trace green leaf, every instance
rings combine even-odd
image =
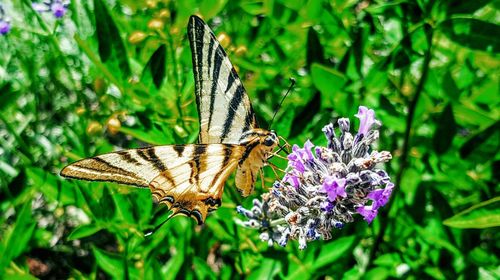
[[[162,273],[163,279],[167,280],[172,279],[176,279],[176,278],[182,267],[182,265],[184,261],[184,248],[180,247],[181,249],[177,251],[177,253],[171,257],[168,261],[162,268]]]
[[[217,279],[216,275],[215,274],[209,266],[206,261],[205,261],[199,257],[195,256],[193,259],[193,269],[198,279]]]
[[[500,37],[495,35],[500,33],[500,26],[495,24],[476,19],[466,18],[457,18],[455,19],[450,19],[443,22],[439,27],[444,34],[456,43],[469,48],[474,49],[496,53],[500,52]]]
[[[123,269],[123,258],[119,255],[110,253],[100,249],[96,247],[93,247],[92,250],[96,259],[97,265],[104,270],[107,274],[111,275],[115,279],[125,279],[125,273]]]
[[[226,5],[228,1],[229,0],[214,0],[210,1],[203,1],[200,6],[199,9],[201,14],[203,14],[206,19],[210,19],[218,14]]]
[[[290,137],[293,137],[303,133],[303,129],[310,123],[311,123],[317,111],[321,109],[322,100],[320,92],[316,91],[313,97],[307,103],[304,108],[300,109],[300,111],[296,113],[292,123],[291,130],[289,134]]]
[[[479,9],[491,2],[491,0],[477,0],[471,1],[455,0],[451,0],[451,1],[447,3],[448,11],[449,14],[472,14]]]
[[[293,110],[286,110],[281,117],[280,117],[278,122],[275,122],[276,129],[279,133],[279,135],[285,138],[287,138],[290,134],[293,125],[293,121],[295,116],[295,111]]]
[[[10,269],[7,269],[7,270],[4,276],[5,276],[5,279],[14,280],[35,280],[40,279],[33,276],[27,271],[22,271]]]
[[[340,258],[345,256],[352,247],[357,236],[350,236],[348,237],[343,237],[336,240],[332,242],[327,242],[321,247],[321,251],[315,262],[313,264],[313,269],[316,270],[326,265],[333,263]]]
[[[130,69],[127,52],[124,44],[119,33],[119,31],[112,17],[102,0],[94,0],[94,8],[96,29],[96,33],[99,47],[98,49],[102,62],[114,65],[117,71],[122,72],[122,78],[127,78],[130,74]]]
[[[342,89],[347,80],[345,76],[340,72],[332,68],[327,67],[317,63],[313,63],[311,67],[311,74],[314,86],[326,97],[331,97],[333,96]]]
[[[448,226],[458,228],[486,228],[500,226],[500,196],[491,199],[480,203],[473,206],[459,213],[448,219],[447,219],[442,223]]]
[[[90,236],[101,230],[102,228],[94,224],[87,224],[85,225],[81,225],[74,229],[69,235],[67,239],[71,241],[72,240],[80,239],[86,237]]]
[[[162,131],[155,129],[157,128],[153,128],[147,132],[143,130],[145,129],[138,129],[121,126],[119,130],[120,132],[124,133],[144,142],[154,145],[160,145],[165,144],[165,143],[164,139],[168,139],[168,136],[163,134]]]
[[[313,63],[323,63],[324,61],[324,53],[323,46],[321,45],[319,37],[316,31],[312,27],[308,29],[307,38],[306,61],[306,65],[307,69],[310,69]]]
[[[488,251],[487,248],[481,248],[481,246],[477,246],[472,250],[469,253],[468,259],[478,266],[497,266],[499,262],[499,261],[498,257]]]
[[[500,121],[499,121],[481,131],[474,135],[464,143],[460,149],[460,154],[461,158],[466,158],[470,155],[477,149],[483,145],[489,138],[496,134],[500,131]]]
[[[156,88],[156,90],[160,88],[166,74],[166,45],[161,45],[152,55],[145,67],[142,74],[141,81],[147,86],[151,85],[152,82]]]
[[[55,175],[40,168],[36,167],[26,167],[26,174],[29,179],[31,179],[34,186],[52,201],[58,201],[65,205],[71,205],[75,203],[75,197],[73,189],[69,186],[71,185],[65,181],[64,181]]]
[[[449,103],[444,109],[437,121],[436,128],[433,139],[434,148],[437,154],[442,154],[446,152],[450,148],[454,138],[457,131],[457,126],[454,117],[451,103]]]
[[[451,100],[455,100],[459,98],[460,92],[460,90],[456,84],[450,72],[448,70],[444,75],[442,81],[442,87],[445,93]]]
[[[36,225],[32,219],[31,208],[31,201],[26,201],[18,212],[17,218],[14,224],[5,231],[2,234],[0,246],[0,255],[2,256],[0,259],[0,279],[3,274],[5,269],[13,259],[17,257],[24,252],[30,240]]]
[[[388,268],[380,267],[376,267],[372,269],[367,271],[363,276],[362,279],[366,279],[381,280],[387,279],[390,275],[390,272],[386,269]]]
[[[273,279],[281,270],[281,263],[276,260],[265,258],[267,259],[262,259],[261,265],[249,275],[247,279],[255,280],[262,279]]]
[[[3,83],[0,87],[0,91],[2,94],[2,102],[0,102],[0,110],[4,110],[8,107],[14,105],[15,105],[16,100],[22,95],[22,93],[13,89],[12,84],[11,82],[5,82],[7,83]]]
[[[117,208],[111,193],[109,189],[109,187],[105,186],[103,190],[102,196],[99,200],[99,206],[100,218],[103,218],[105,220],[111,220],[115,217],[116,209]]]

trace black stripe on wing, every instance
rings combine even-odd
[[[223,131],[221,136],[220,138],[222,142],[225,140],[232,127],[236,111],[242,101],[243,97],[245,93],[243,86],[240,84],[237,88],[231,99],[229,106],[230,109],[228,110],[223,127]]]
[[[157,170],[157,171],[162,172],[166,170],[167,169],[161,159],[156,155],[154,147],[147,147],[149,148],[137,149],[137,154],[146,161],[150,162]]]
[[[199,17],[193,16],[189,19],[188,30],[188,35],[192,53],[193,69],[195,80],[195,85],[196,99],[200,121],[205,125],[200,125],[200,143],[237,143],[239,137],[234,134],[258,127],[252,107],[245,90],[235,70],[232,66],[228,58],[226,53],[208,26]],[[213,123],[216,119],[218,123]],[[214,115],[219,115],[215,118]]]

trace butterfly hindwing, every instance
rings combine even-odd
[[[173,215],[180,214],[191,216],[196,219],[199,224],[203,223],[208,212],[215,209],[219,206],[225,182],[230,173],[235,169],[244,151],[244,147],[236,145],[216,144],[194,144],[190,145],[172,145],[126,150],[101,155],[76,162],[64,168],[61,172],[61,176],[96,181],[110,181],[150,188],[154,199],[167,205],[173,210]]]
[[[252,106],[245,89],[229,59],[226,53],[208,26],[199,18],[191,15],[188,26],[188,33],[193,59],[193,70],[195,78],[195,88],[200,124],[199,143],[219,143],[238,144],[243,133],[254,128],[258,127]]]

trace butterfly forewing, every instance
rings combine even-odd
[[[196,99],[200,121],[199,143],[219,143],[238,144],[241,136],[245,132],[258,126],[255,117],[249,98],[239,78],[228,57],[210,29],[200,18],[193,16],[189,19],[188,34],[192,52]]]

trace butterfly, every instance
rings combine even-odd
[[[226,53],[206,23],[197,16],[191,16],[188,25],[188,35],[192,54],[193,70],[195,81],[195,94],[200,124],[198,144],[168,145],[124,150],[100,155],[75,162],[63,168],[60,174],[65,177],[95,181],[109,181],[149,188],[155,201],[165,204],[172,212],[169,218],[179,214],[193,217],[199,224],[203,224],[209,212],[216,210],[221,204],[221,199],[225,183],[230,174],[236,169],[235,185],[242,195],[247,197],[253,190],[257,173],[267,162],[273,151],[279,144],[279,139],[275,131],[259,128],[253,109],[246,91]]]

